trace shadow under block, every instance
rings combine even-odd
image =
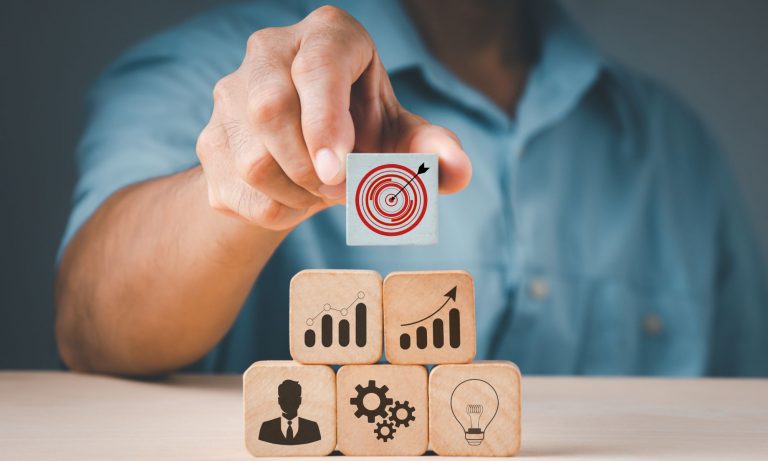
[[[464,271],[426,271],[422,272],[393,272],[386,277],[383,284],[385,353],[388,361],[394,364],[422,364],[467,363],[473,361],[476,351],[474,287],[471,275]]]
[[[377,272],[364,270],[306,270],[295,274],[290,285],[290,318],[289,323],[290,351],[293,359],[305,364],[366,364],[375,363],[382,357],[382,278]]]
[[[322,365],[302,365],[292,361],[264,361],[255,363],[243,374],[243,390],[245,441],[246,448],[254,456],[321,456],[330,454],[336,447],[336,409],[335,374],[330,367]],[[284,414],[295,414],[291,420],[292,437]]]
[[[348,365],[340,368],[337,375],[337,416],[338,450],[345,455],[368,456],[416,456],[424,454],[428,447],[428,423],[427,370],[421,365]]]
[[[433,451],[442,456],[512,456],[519,450],[521,439],[521,376],[518,367],[510,361],[481,361],[471,364],[441,365],[432,368],[429,379],[429,428],[430,444]]]
[[[438,240],[438,158],[436,154],[417,154],[363,153],[347,155],[346,206],[346,245],[419,245],[436,244]]]

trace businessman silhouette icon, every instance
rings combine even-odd
[[[296,416],[302,401],[301,393],[302,389],[298,381],[285,380],[278,387],[278,402],[283,414],[277,418],[263,422],[259,432],[259,440],[277,445],[298,445],[311,443],[321,440],[318,423]]]

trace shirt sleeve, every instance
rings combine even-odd
[[[661,183],[666,189],[662,206],[666,217],[661,251],[676,253],[685,261],[686,274],[665,273],[669,285],[693,293],[692,302],[700,304],[696,310],[702,318],[688,319],[701,325],[702,373],[718,376],[768,376],[768,276],[762,251],[727,157],[702,121],[677,97],[664,89],[646,82],[639,105],[648,109],[644,117],[651,125],[647,139],[658,141],[649,145],[665,154],[657,159],[656,171],[665,178]],[[691,344],[698,344],[698,338],[690,337]],[[698,354],[693,354],[690,359],[695,361]]]
[[[708,374],[719,376],[768,376],[768,274],[759,242],[755,234],[738,187],[723,158],[719,158],[713,183],[720,201],[717,207],[717,275],[714,285],[714,310],[711,325],[712,330]]]
[[[212,108],[212,90],[215,82],[238,67],[242,59],[248,35],[260,28],[295,23],[303,13],[291,2],[262,2],[257,5],[235,6],[220,8],[152,38],[130,50],[109,67],[91,88],[86,98],[86,127],[76,152],[78,175],[70,217],[57,256],[57,262],[68,243],[79,229],[108,197],[120,189],[138,182],[179,172],[198,164],[195,149],[197,136],[209,119]]]

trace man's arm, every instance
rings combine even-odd
[[[196,141],[201,168],[129,186],[108,198],[68,244],[60,266],[57,281],[57,339],[63,360],[74,369],[126,374],[150,374],[175,369],[198,359],[221,338],[233,322],[251,286],[277,245],[292,228],[321,210],[343,200],[344,165],[348,151],[433,152],[440,154],[440,191],[450,193],[467,186],[472,168],[456,137],[446,129],[432,125],[400,107],[369,35],[355,19],[338,9],[324,6],[293,26],[260,30],[249,37],[242,65],[215,85],[212,117]]]
[[[165,372],[196,360],[216,344],[230,327],[259,272],[287,232],[261,229],[215,211],[208,205],[206,180],[200,167],[184,172],[130,186],[116,193],[105,202],[70,242],[61,262],[56,288],[58,345],[63,360],[73,369],[134,375]]]
[[[719,200],[717,211],[717,276],[712,285],[714,293],[714,310],[711,325],[712,331],[707,374],[718,376],[742,376],[763,377],[768,376],[768,275],[762,251],[736,182],[725,160],[718,158],[711,187],[717,192]]]

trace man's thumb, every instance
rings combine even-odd
[[[415,116],[416,120],[405,129],[398,145],[398,151],[402,152],[425,153],[436,153],[439,157],[439,189],[441,193],[448,194],[454,193],[463,189],[469,184],[472,174],[472,167],[469,157],[464,151],[456,135],[448,129],[435,125],[430,124]]]

